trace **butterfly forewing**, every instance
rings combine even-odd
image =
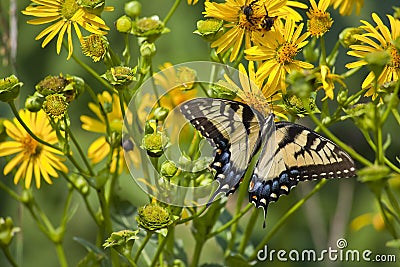
[[[292,188],[300,181],[327,178],[345,178],[354,176],[355,172],[354,163],[350,156],[335,144],[317,133],[303,126],[297,124],[285,122],[278,122],[276,125],[276,146],[274,152],[274,163],[272,168],[268,171],[264,170],[262,164],[257,165],[252,176],[249,193],[250,200],[258,207],[266,208],[269,202],[276,201],[283,194],[288,194]],[[264,154],[261,154],[259,162],[262,163]]]
[[[181,105],[181,110],[184,115],[191,123],[207,140],[215,149],[214,161],[211,163],[211,167],[216,171],[215,177],[220,185],[211,198],[210,202],[221,192],[228,194],[235,191],[248,167],[249,162],[259,146],[260,130],[260,124],[259,120],[263,120],[263,116],[259,113],[248,106],[238,102],[221,99],[202,98],[198,98],[186,102]]]

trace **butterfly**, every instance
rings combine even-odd
[[[209,166],[216,171],[215,178],[219,184],[217,189],[211,197],[209,203],[213,201],[217,195],[224,193],[228,196],[238,188],[249,166],[251,160],[256,154],[260,153],[252,174],[249,186],[249,201],[255,204],[257,208],[262,207],[265,215],[269,204],[278,200],[281,195],[286,195],[301,181],[329,178],[346,178],[355,176],[355,167],[354,162],[350,156],[333,142],[312,130],[298,124],[287,122],[274,122],[274,114],[264,116],[260,111],[240,102],[229,100],[213,98],[197,98],[182,103],[180,107],[182,113],[185,117],[206,139],[214,148],[214,160]]]

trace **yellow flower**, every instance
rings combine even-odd
[[[243,40],[245,40],[245,48],[250,48],[252,42],[258,43],[265,33],[275,27],[275,20],[283,18],[291,18],[295,20],[301,20],[301,16],[291,7],[305,8],[305,5],[295,1],[277,0],[272,0],[268,1],[264,0],[255,1],[245,0],[228,0],[224,3],[205,2],[205,17],[211,17],[223,20],[228,23],[224,25],[228,30],[218,39],[213,42],[210,47],[217,47],[216,53],[222,53],[232,48],[230,59],[232,61],[236,59],[242,46]]]
[[[29,188],[31,184],[34,175],[36,187],[40,188],[42,177],[47,183],[52,184],[51,176],[57,179],[58,175],[57,171],[68,172],[67,167],[61,162],[65,159],[57,155],[62,155],[62,152],[51,147],[41,144],[30,136],[16,118],[12,121],[5,121],[4,124],[8,136],[15,140],[0,143],[0,157],[7,156],[18,153],[15,157],[8,162],[3,171],[4,175],[8,175],[11,171],[16,170],[14,177],[14,183],[17,184],[21,179],[25,179],[25,188]],[[53,130],[44,111],[40,111],[36,113],[32,113],[29,111],[20,110],[19,115],[24,122],[35,135],[44,141],[52,145],[58,142],[56,134]]]
[[[383,218],[381,214],[378,212],[373,213],[371,212],[372,213],[367,213],[360,215],[351,221],[350,228],[355,231],[358,231],[366,226],[371,225],[373,226],[375,230],[380,231],[384,230],[385,228],[385,223]]]
[[[293,20],[287,20],[285,26],[279,27],[281,30],[271,33],[267,41],[262,42],[260,46],[255,46],[249,49],[245,50],[247,60],[263,61],[256,74],[256,79],[260,82],[267,80],[262,90],[263,91],[267,90],[276,91],[280,89],[285,93],[287,85],[285,81],[286,75],[292,71],[313,68],[312,64],[294,59],[297,55],[308,42],[306,40],[310,33],[301,34],[304,25],[300,24],[298,27]]]
[[[331,26],[332,26],[333,22],[332,18],[330,17],[330,13],[326,12],[327,9],[330,3],[330,0],[320,0],[317,6],[315,0],[310,0],[311,7],[307,13],[307,17],[310,19],[307,22],[307,26],[308,30],[312,36],[319,37],[320,37],[325,33],[330,30]]]
[[[359,15],[361,9],[364,5],[364,0],[332,0],[331,3],[335,9],[339,8],[339,13],[342,15],[350,15],[352,12],[355,4],[356,8],[356,14]]]
[[[112,97],[109,92],[105,91],[103,93],[98,95],[98,100],[105,109],[107,113],[107,119],[111,132],[122,133],[123,116],[120,108],[118,96],[114,93]],[[98,119],[83,115],[80,118],[84,130],[97,133],[107,134],[107,126],[105,119],[97,105],[93,103],[89,103],[89,109],[96,115]],[[89,147],[88,151],[88,155],[93,164],[98,163],[108,156],[111,150],[111,147],[105,136],[101,136],[94,141]],[[110,169],[111,174],[115,172],[118,166],[119,173],[121,173],[125,165],[125,161],[123,151],[122,149],[114,149]],[[138,151],[135,146],[133,152]]]
[[[317,73],[317,77],[320,83],[323,84],[317,89],[324,89],[326,96],[321,100],[325,100],[327,98],[333,99],[334,97],[334,93],[333,91],[335,87],[334,82],[337,82],[344,87],[346,87],[346,84],[342,81],[342,77],[339,75],[335,74],[330,71],[329,67],[325,65],[321,65],[320,68],[320,73]]]
[[[68,60],[71,56],[73,51],[72,28],[73,27],[81,43],[82,43],[82,34],[79,26],[92,33],[104,35],[109,28],[101,18],[92,13],[90,13],[83,7],[79,6],[76,0],[31,0],[34,4],[27,7],[21,12],[25,15],[39,17],[36,19],[29,20],[28,23],[34,25],[38,25],[56,22],[45,29],[36,36],[36,41],[46,36],[46,37],[42,43],[42,48],[44,47],[58,34],[56,47],[58,55],[60,53],[64,34],[67,33],[68,53]],[[104,10],[110,10],[109,8]]]
[[[196,90],[192,90],[195,84],[196,75],[195,71],[190,69],[186,67],[175,68],[171,63],[167,62],[160,67],[161,71],[153,75],[155,84],[159,85],[165,89],[168,93],[162,96],[159,101],[162,107],[167,108],[171,110],[177,106],[181,103],[189,99],[194,98],[196,94]]]
[[[366,32],[355,36],[356,39],[363,43],[359,45],[352,45],[349,47],[353,50],[346,53],[355,57],[360,58],[360,60],[346,64],[346,68],[356,68],[367,64],[364,58],[369,54],[377,52],[382,52],[386,51],[390,56],[390,62],[384,66],[383,70],[377,80],[378,84],[378,87],[390,82],[394,82],[398,80],[400,69],[400,55],[396,48],[393,46],[392,42],[400,36],[400,20],[396,19],[392,15],[387,15],[390,23],[390,29],[384,24],[377,14],[373,13],[372,17],[377,26],[373,26],[368,22],[363,20],[361,21],[364,25],[359,27]],[[374,85],[374,81],[375,77],[373,72],[371,71],[362,84],[362,89],[369,89],[365,95],[370,96],[374,99],[377,97],[376,87]]]

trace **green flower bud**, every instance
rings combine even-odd
[[[390,170],[387,166],[381,165],[371,165],[373,166],[369,166],[362,169],[357,172],[358,179],[356,180],[363,182],[367,182],[378,181],[382,179],[390,177],[389,176],[391,171]]]
[[[359,28],[358,28],[348,27],[350,28],[346,28],[340,33],[339,38],[339,40],[342,46],[346,48],[350,48],[351,45],[357,45],[362,43],[361,41],[356,38],[356,36],[363,33],[363,29]]]
[[[177,70],[177,82],[183,87],[180,89],[185,90],[189,90],[193,89],[193,86],[195,82],[197,76],[197,72],[193,69],[186,67],[179,67]]]
[[[143,57],[153,57],[155,55],[156,51],[156,47],[154,43],[150,43],[146,41],[145,41],[141,44],[140,49],[140,55]]]
[[[111,84],[116,87],[117,90],[120,90],[124,88],[131,83],[136,80],[135,76],[136,70],[136,68],[133,69],[129,67],[123,66],[117,66],[110,69],[104,74],[101,76],[104,78]]]
[[[169,111],[170,110],[164,107],[157,107],[154,111],[154,118],[159,121],[164,121],[167,116],[168,116]]]
[[[86,11],[92,14],[94,14],[98,16],[100,16],[105,6],[105,0],[78,0],[78,2],[77,2],[80,6],[84,7]]]
[[[43,110],[51,117],[55,119],[62,119],[65,114],[67,110],[68,106],[68,102],[66,101],[66,97],[61,94],[54,94],[46,96],[45,100],[43,103]]]
[[[71,176],[70,174],[70,180],[74,187],[75,188],[84,196],[88,195],[90,188],[88,182],[80,175],[76,174],[72,174]]]
[[[211,174],[209,171],[208,173],[204,173],[197,177],[195,181],[197,186],[205,186],[210,184],[214,181],[212,172]]]
[[[186,267],[186,265],[183,261],[179,259],[175,259],[172,264],[173,264],[172,267]]]
[[[4,247],[8,246],[11,242],[16,233],[20,231],[20,228],[18,227],[14,227],[14,225],[13,221],[11,217],[8,217],[5,219],[1,217],[0,220],[0,247]]]
[[[316,40],[314,37],[309,43],[308,45],[307,45],[302,49],[304,57],[307,62],[315,62],[318,60],[321,53],[318,47],[316,47]]]
[[[63,93],[63,94],[66,98],[68,103],[70,103],[72,100],[77,98],[84,92],[85,88],[85,82],[82,78],[77,76],[73,76],[67,75],[68,85],[64,88]]]
[[[146,136],[147,134],[151,134],[155,132],[157,127],[157,123],[156,120],[152,119],[147,121],[146,120],[145,127],[145,132]]]
[[[168,177],[170,177],[174,176],[178,169],[175,164],[174,162],[167,160],[162,163],[160,171],[161,175]]]
[[[313,89],[313,88],[315,77],[311,72],[307,71],[292,71],[287,77],[287,82],[291,85],[290,89],[291,93],[289,94],[293,94],[300,98],[309,98]]]
[[[141,147],[146,150],[148,155],[152,157],[160,157],[163,153],[166,146],[168,142],[168,138],[161,133],[159,131],[158,133],[148,134],[146,134],[142,140],[142,144]]]
[[[304,101],[304,99],[290,93],[286,93],[288,94],[283,95],[283,103],[285,107],[285,109],[289,111],[292,115],[302,117],[308,113],[307,109],[305,108],[304,104],[308,104],[309,105],[309,109],[314,113],[318,113],[320,112],[315,103],[315,98],[310,96],[308,99],[308,101]]]
[[[37,112],[41,110],[44,99],[36,94],[32,95],[34,96],[28,96],[25,102],[25,108],[32,112]]]
[[[390,64],[391,58],[390,53],[387,51],[378,51],[376,52],[372,52],[367,54],[364,58],[364,59],[368,64],[368,68],[374,73],[375,77],[379,77],[386,65]]]
[[[349,90],[345,89],[339,92],[337,96],[337,100],[338,104],[343,105],[345,104],[348,98],[348,91]]]
[[[165,27],[163,22],[160,20],[158,16],[154,16],[150,17],[145,17],[133,22],[132,29],[131,33],[139,37],[143,37],[147,39],[151,43],[155,41],[160,35],[169,32],[169,29]]]
[[[117,20],[115,24],[117,31],[123,33],[128,33],[131,31],[132,27],[132,22],[131,18],[125,15],[124,15],[117,19]]]
[[[104,248],[108,248],[111,247],[113,248],[123,255],[129,258],[135,241],[136,240],[140,238],[136,235],[139,233],[139,230],[134,231],[130,230],[121,230],[123,231],[113,232],[111,235],[105,242],[103,245]]]
[[[42,95],[45,96],[56,93],[61,93],[64,89],[68,83],[67,79],[61,75],[57,76],[48,76],[46,77],[38,83],[35,87],[36,91]]]
[[[124,8],[124,10],[125,14],[132,18],[136,18],[140,15],[142,7],[141,3],[137,1],[131,1],[127,3],[125,3]]]
[[[350,117],[354,120],[356,125],[361,129],[367,130],[367,131],[375,129],[375,119],[374,121],[375,114],[375,110],[374,103],[370,103],[366,104],[359,104],[349,107],[351,108],[345,109],[345,111],[348,115]]]
[[[214,18],[210,18],[212,19],[200,20],[197,23],[197,30],[192,33],[194,33],[201,36],[201,37],[210,42],[215,40],[219,38],[223,33],[224,32],[223,27],[223,20],[216,19]]]
[[[24,189],[21,194],[20,201],[21,199],[21,203],[26,204],[24,205],[31,206],[34,202],[32,192],[32,191],[25,189]]]
[[[394,10],[393,17],[396,19],[400,19],[400,8],[398,7],[392,7]]]
[[[210,95],[215,98],[234,99],[236,96],[236,89],[232,87],[232,85],[225,81],[221,80],[216,83],[211,85],[211,88]]]
[[[95,62],[97,62],[103,59],[107,53],[109,46],[109,44],[106,37],[102,35],[98,34],[91,34],[91,35],[83,37],[83,39],[81,43],[82,51],[84,55],[89,57]],[[117,21],[117,26],[118,24],[118,19]],[[130,29],[130,27],[128,31],[129,33]]]
[[[169,225],[173,223],[172,218],[168,210],[156,204],[149,204],[140,208],[138,212],[138,217],[137,215],[136,220],[139,226],[149,231],[153,231],[168,227]]]
[[[6,102],[10,102],[17,98],[19,94],[20,88],[23,84],[21,81],[20,83],[18,79],[15,75],[11,75],[10,77],[4,78],[0,80],[0,101]]]

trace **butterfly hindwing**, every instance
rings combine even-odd
[[[270,170],[265,170],[262,163],[265,162],[265,156],[269,161],[271,156],[266,153],[262,153],[257,164],[252,176],[249,191],[249,199],[258,207],[267,208],[269,202],[276,201],[281,195],[289,193],[291,188],[297,185],[299,181],[320,179],[325,178],[345,178],[355,176],[355,170],[354,163],[350,156],[330,140],[307,128],[301,125],[287,122],[277,122],[275,135],[276,137],[276,146],[272,156],[274,163]]]
[[[239,102],[221,99],[203,98],[198,98],[184,102],[180,107],[183,114],[191,123],[207,140],[214,148],[214,160],[210,165],[216,172],[215,177],[219,184],[218,188],[214,193],[210,201],[212,201],[219,193],[223,192],[227,194],[234,192],[238,186],[243,176],[247,169],[249,162],[259,146],[260,124],[259,120],[264,120],[262,115],[248,106]]]

